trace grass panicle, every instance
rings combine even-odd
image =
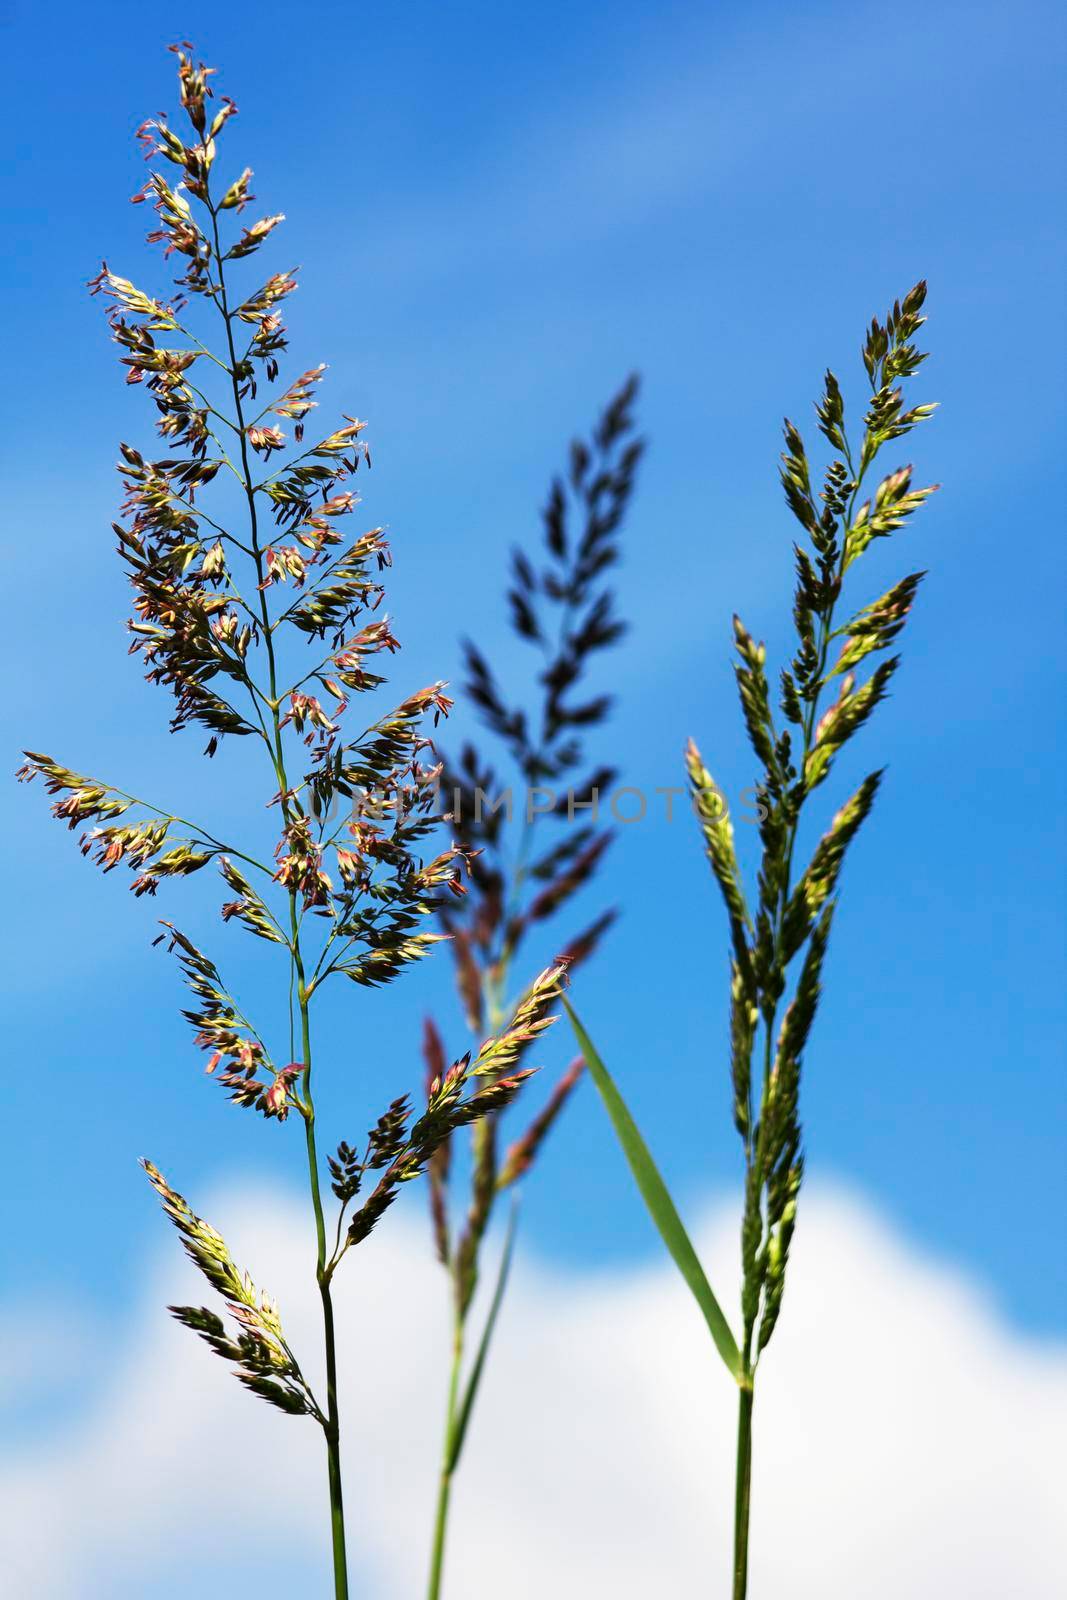
[[[932,404],[906,405],[903,385],[927,358],[913,343],[922,325],[926,285],[921,281],[865,334],[862,357],[870,388],[858,440],[846,425],[845,400],[836,376],[827,371],[815,418],[831,452],[817,491],[805,441],[787,418],[780,476],[788,507],[800,529],[793,547],[795,652],[780,673],[777,696],[772,695],[764,647],[734,618],[735,669],[743,722],[761,772],[758,784],[761,858],[753,890],[746,892],[726,801],[693,741],[685,752],[689,785],[709,864],[724,902],[731,944],[729,1054],[733,1120],[742,1144],[744,1166],[739,1335],[728,1326],[662,1180],[610,1074],[569,1005],[573,1028],[647,1207],[706,1319],[714,1344],[739,1388],[733,1600],[746,1600],[754,1392],[757,1367],[779,1323],[804,1168],[800,1091],[807,1051],[820,1000],[825,962],[844,860],[877,797],[884,772],[872,770],[839,809],[803,869],[796,862],[800,826],[810,796],[833,774],[839,757],[885,697],[900,658],[889,653],[904,628],[924,574],[913,572],[842,620],[844,579],[873,541],[901,531],[934,490],[913,487],[911,466],[895,466],[879,479],[874,475],[885,450],[933,414]]]
[[[369,1234],[404,1185],[431,1165],[455,1129],[499,1113],[529,1074],[518,1058],[549,1022],[561,971],[545,972],[498,1035],[436,1076],[416,1117],[401,1096],[377,1119],[361,1156],[343,1141],[326,1168],[339,1209],[330,1220],[317,1146],[312,1047],[312,1006],[339,977],[366,988],[388,983],[440,941],[441,900],[465,894],[468,853],[462,842],[424,853],[425,841],[439,823],[438,764],[425,761],[430,729],[452,706],[440,681],[408,695],[390,709],[348,714],[386,683],[379,666],[400,647],[381,606],[390,554],[380,528],[345,532],[360,502],[353,481],[370,463],[363,421],[347,415],[324,430],[313,423],[326,365],[289,374],[285,308],[298,279],[287,267],[247,279],[276,238],[280,213],[241,223],[253,199],[250,169],[220,180],[216,165],[237,106],[213,92],[214,73],[176,46],[182,131],[158,116],[139,132],[151,173],[133,200],[155,214],[148,237],[176,271],[166,295],[151,293],[104,266],[90,286],[104,301],[127,381],[148,393],[161,443],[154,451],[121,444],[122,512],[113,528],[132,589],[131,646],[148,679],[172,697],[171,730],[199,730],[209,759],[234,745],[260,758],[269,830],[251,823],[240,841],[112,783],[82,774],[39,752],[28,752],[19,776],[43,780],[57,818],[82,831],[81,849],[108,873],[124,865],[140,898],[214,866],[226,888],[220,919],[269,946],[280,967],[281,1014],[256,1025],[218,962],[168,920],[160,937],[175,954],[192,1001],[184,1013],[211,1074],[235,1105],[304,1130],[325,1358],[325,1390],[314,1397],[286,1340],[275,1308],[234,1265],[222,1240],[147,1161],[144,1167],[191,1256],[237,1322],[232,1334],[209,1308],[172,1308],[262,1399],[321,1425],[326,1446],[335,1595],[348,1596],[332,1278],[346,1252]]]
[[[610,716],[611,696],[583,687],[591,665],[625,633],[607,580],[620,555],[620,533],[644,445],[633,434],[637,380],[631,377],[609,404],[588,439],[572,443],[566,472],[553,480],[544,509],[539,547],[514,550],[508,602],[511,624],[536,661],[532,693],[510,697],[480,647],[466,641],[467,692],[496,748],[492,760],[469,742],[454,763],[445,760],[442,780],[457,839],[470,861],[469,894],[442,907],[441,922],[451,939],[460,1004],[470,1037],[514,1026],[528,1001],[513,999],[512,976],[529,938],[554,922],[593,879],[611,842],[611,830],[599,820],[615,772],[589,763],[586,738]],[[452,1310],[452,1367],[428,1593],[433,1600],[441,1593],[450,1491],[504,1289],[515,1213],[484,1332],[465,1388],[461,1380],[471,1304],[478,1283],[484,1239],[500,1197],[528,1173],[582,1074],[580,1056],[563,1071],[524,1131],[502,1153],[498,1125],[503,1104],[474,1125],[465,1210],[459,1214],[450,1194],[455,1174],[450,1143],[440,1145],[429,1164],[431,1218],[436,1251],[449,1276]],[[567,942],[559,954],[570,972],[593,954],[616,914],[609,909]],[[422,1039],[428,1080],[440,1073],[446,1052],[437,1023],[428,1018]]]

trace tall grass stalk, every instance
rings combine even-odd
[[[838,756],[884,698],[900,657],[888,653],[903,630],[924,573],[914,571],[840,621],[845,577],[874,542],[898,533],[934,490],[913,487],[910,466],[898,466],[876,481],[873,473],[885,450],[933,414],[933,405],[906,406],[902,386],[926,358],[912,343],[924,320],[925,282],[920,282],[867,330],[861,353],[870,391],[858,442],[846,426],[844,399],[837,378],[828,370],[815,417],[831,454],[817,493],[802,436],[787,419],[781,477],[788,507],[801,529],[794,547],[796,652],[781,672],[776,707],[766,675],[766,653],[735,616],[736,673],[745,728],[762,770],[758,788],[762,854],[753,897],[746,896],[727,804],[692,742],[685,753],[689,784],[711,867],[725,902],[731,939],[729,1056],[733,1120],[742,1144],[744,1168],[739,1339],[721,1309],[661,1176],[607,1068],[569,1004],[576,1036],[651,1216],[699,1305],[716,1348],[739,1390],[732,1600],[746,1600],[748,1585],[754,1403],[757,1369],[779,1319],[803,1173],[799,1095],[803,1060],[820,997],[823,969],[843,861],[878,792],[883,770],[873,770],[838,810],[803,871],[794,870],[799,831],[807,801],[834,770]],[[861,683],[867,658],[881,658]]]
[[[619,532],[631,498],[643,444],[632,435],[636,380],[631,377],[606,408],[588,439],[572,442],[566,471],[553,479],[543,513],[541,541],[514,550],[509,605],[512,626],[536,663],[525,685],[510,699],[482,649],[466,642],[467,696],[478,709],[493,746],[491,756],[468,742],[455,763],[445,761],[444,786],[457,838],[471,859],[470,894],[441,908],[442,925],[450,937],[459,996],[470,1041],[506,1026],[517,1002],[512,976],[529,938],[548,928],[594,878],[613,834],[605,822],[614,770],[588,767],[587,735],[607,720],[612,702],[604,693],[590,697],[584,683],[593,661],[625,632],[606,581],[620,554]],[[514,1207],[487,1317],[467,1373],[471,1316],[487,1231],[501,1197],[529,1173],[549,1132],[579,1081],[581,1057],[563,1073],[524,1133],[501,1153],[499,1115],[487,1115],[473,1128],[465,1215],[455,1216],[451,1144],[442,1145],[430,1165],[431,1214],[437,1254],[448,1275],[451,1310],[451,1364],[428,1586],[429,1600],[441,1595],[452,1486],[506,1286],[516,1219]],[[566,944],[559,959],[572,971],[591,956],[616,916],[609,909]],[[423,1039],[428,1081],[439,1075],[446,1054],[436,1022],[428,1018]]]
[[[465,894],[466,851],[457,844],[424,861],[419,845],[437,825],[439,765],[424,765],[427,717],[446,715],[451,704],[439,682],[348,731],[349,703],[384,684],[374,662],[399,648],[387,617],[377,617],[389,555],[380,527],[345,540],[343,524],[359,502],[348,481],[367,458],[363,422],[353,418],[306,446],[303,435],[325,367],[278,382],[287,342],[282,313],[297,277],[281,269],[248,292],[234,282],[284,219],[270,214],[235,232],[230,225],[252,201],[250,169],[217,183],[218,144],[237,109],[227,97],[214,102],[210,70],[177,49],[179,94],[190,127],[182,138],[163,117],[142,125],[146,158],[163,162],[134,198],[156,212],[148,238],[179,264],[172,296],[158,299],[104,267],[91,286],[103,295],[128,382],[148,390],[164,447],[160,457],[121,445],[125,503],[114,529],[134,592],[131,646],[152,682],[174,695],[173,732],[196,726],[208,734],[207,756],[232,743],[258,754],[265,783],[258,827],[248,816],[239,838],[158,807],[134,792],[75,772],[44,754],[27,752],[22,778],[42,777],[58,817],[84,832],[80,847],[108,873],[123,863],[134,870],[134,895],[154,897],[161,886],[216,866],[230,892],[221,916],[263,942],[281,959],[280,1013],[256,1025],[213,959],[168,921],[161,925],[193,998],[184,1014],[229,1100],[281,1126],[294,1114],[303,1123],[325,1375],[323,1389],[308,1381],[285,1334],[277,1308],[234,1263],[223,1240],[147,1160],[144,1166],[191,1259],[224,1301],[233,1325],[205,1306],[171,1306],[172,1313],[232,1366],[241,1384],[284,1412],[313,1418],[324,1438],[335,1597],[349,1595],[341,1464],[341,1421],[333,1283],[342,1259],[371,1232],[404,1185],[425,1169],[455,1130],[505,1106],[530,1072],[517,1059],[552,1020],[559,972],[551,968],[534,979],[498,1035],[432,1076],[418,1116],[404,1094],[393,1101],[357,1147],[342,1140],[321,1168],[313,1087],[312,1012],[331,979],[346,978],[362,991],[390,981],[443,937],[433,930],[444,894]]]

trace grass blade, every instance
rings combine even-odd
[[[512,1206],[498,1275],[488,1315],[476,1356],[453,1427],[447,1463],[447,1473],[452,1474],[459,1460],[466,1432],[498,1314],[505,1292],[512,1256],[517,1222],[518,1206],[516,1201]]]
[[[618,1089],[569,1002],[564,997],[563,1002],[589,1071],[605,1105],[636,1183],[659,1233],[701,1310],[719,1354],[735,1379],[741,1377],[741,1357],[729,1325],[717,1301],[667,1188],[637,1127]]]

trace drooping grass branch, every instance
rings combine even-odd
[[[685,753],[689,782],[710,863],[725,902],[732,946],[729,1050],[733,1119],[744,1150],[740,1339],[736,1337],[719,1305],[668,1192],[613,1080],[570,1006],[575,1033],[651,1215],[702,1311],[717,1349],[739,1389],[733,1577],[733,1600],[744,1600],[747,1593],[754,1391],[757,1368],[779,1320],[803,1174],[799,1096],[803,1062],[816,1013],[842,863],[876,796],[883,772],[872,771],[841,806],[802,872],[794,870],[798,834],[807,801],[833,771],[838,756],[883,699],[900,660],[891,651],[908,618],[923,574],[915,571],[841,621],[841,598],[847,574],[872,543],[900,531],[934,490],[913,487],[910,466],[897,467],[872,485],[872,471],[885,449],[933,414],[934,405],[906,406],[902,386],[926,358],[912,343],[922,324],[926,285],[922,281],[867,331],[862,356],[870,389],[858,441],[846,427],[844,398],[834,373],[828,372],[815,415],[832,454],[817,492],[800,432],[787,420],[781,474],[786,501],[803,534],[794,546],[796,651],[781,675],[777,705],[773,705],[764,650],[734,618],[738,686],[746,731],[761,767],[759,816],[762,855],[753,899],[745,892],[727,805],[693,743]],[[866,658],[881,657],[861,682]]]
[[[173,182],[155,170],[134,200],[152,205],[158,218],[148,236],[179,268],[171,298],[156,298],[104,267],[91,288],[104,296],[129,383],[143,385],[154,403],[164,456],[121,445],[125,501],[114,529],[133,589],[132,645],[150,680],[174,695],[172,730],[203,728],[210,758],[228,738],[261,753],[268,815],[279,819],[273,861],[255,839],[239,841],[37,753],[27,753],[22,778],[42,777],[58,817],[85,830],[81,848],[108,872],[125,863],[139,897],[215,863],[230,894],[220,914],[275,949],[287,975],[288,1016],[254,1024],[214,960],[169,921],[162,925],[193,999],[185,1015],[231,1101],[282,1125],[294,1112],[304,1126],[323,1335],[325,1390],[315,1394],[283,1333],[277,1309],[234,1264],[224,1243],[148,1161],[146,1170],[192,1259],[235,1318],[235,1331],[207,1307],[172,1307],[175,1316],[231,1364],[243,1385],[289,1414],[310,1416],[322,1429],[326,1446],[335,1595],[348,1596],[332,1278],[347,1252],[367,1236],[405,1184],[427,1168],[455,1130],[503,1108],[529,1074],[518,1057],[551,1020],[560,970],[542,973],[496,1038],[433,1075],[418,1116],[402,1096],[374,1124],[361,1154],[343,1140],[327,1166],[338,1211],[329,1219],[317,1146],[311,1013],[328,980],[340,974],[365,989],[390,981],[443,937],[432,929],[445,894],[463,895],[466,852],[457,844],[424,861],[419,848],[437,822],[437,764],[424,765],[426,717],[446,715],[451,703],[438,682],[349,732],[349,702],[384,684],[372,663],[399,648],[386,618],[376,618],[390,555],[378,527],[345,540],[342,521],[359,503],[349,481],[367,457],[362,422],[351,417],[307,447],[303,435],[325,367],[279,382],[287,344],[282,307],[297,285],[293,271],[276,271],[249,294],[235,285],[244,264],[272,238],[282,216],[269,215],[234,234],[229,224],[252,202],[250,169],[227,184],[216,182],[217,143],[237,109],[227,97],[215,103],[208,69],[178,48],[178,92],[192,132],[183,138],[159,117],[139,130],[147,158],[171,164]],[[234,523],[224,493],[209,514],[203,503],[222,483],[239,509]],[[284,1049],[269,1043],[281,1027]]]
[[[566,474],[553,480],[542,518],[541,548],[514,550],[509,599],[512,627],[534,654],[533,692],[509,698],[481,648],[466,643],[467,689],[497,749],[492,762],[467,743],[455,768],[446,762],[442,781],[457,837],[471,860],[469,894],[442,907],[441,922],[451,937],[459,995],[467,1027],[473,1039],[504,1026],[513,1013],[512,973],[530,934],[553,920],[593,878],[612,837],[605,821],[613,769],[589,770],[585,736],[609,717],[611,697],[584,690],[584,679],[598,656],[624,634],[606,578],[619,558],[619,535],[643,447],[633,435],[632,407],[638,384],[631,377],[607,407],[588,441],[573,441]],[[581,1074],[581,1057],[567,1068],[523,1134],[501,1153],[497,1113],[481,1118],[473,1130],[466,1217],[457,1220],[450,1210],[451,1144],[442,1144],[430,1165],[431,1210],[437,1254],[448,1273],[452,1306],[451,1367],[428,1593],[431,1600],[441,1595],[451,1489],[504,1291],[515,1224],[514,1211],[488,1315],[469,1373],[463,1374],[470,1317],[486,1232],[500,1197],[528,1172]],[[561,957],[572,970],[592,954],[616,916],[609,909],[568,942]],[[437,1026],[427,1019],[423,1049],[429,1081],[439,1074],[446,1055]]]

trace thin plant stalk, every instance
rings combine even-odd
[[[750,1518],[752,1450],[752,1426],[754,1390],[751,1382],[739,1385],[739,1394],[735,1493],[733,1584],[733,1600],[745,1600],[747,1593],[749,1524]]]
[[[302,1041],[302,1096],[305,1107],[305,1130],[310,1192],[315,1221],[317,1248],[316,1274],[322,1309],[326,1387],[326,1410],[324,1431],[327,1453],[332,1552],[336,1600],[348,1600],[346,1537],[342,1483],[335,1322],[331,1288],[332,1270],[328,1263],[325,1219],[321,1194],[315,1132],[315,1111],[311,1093],[311,1050],[308,1006],[298,944],[294,944],[294,959],[297,969]]]
[[[513,1199],[494,1290],[480,1341],[469,1373],[464,1383],[463,1372],[467,1319],[456,1305],[453,1322],[453,1343],[444,1436],[434,1521],[428,1594],[431,1600],[437,1600],[442,1591],[444,1565],[452,1487],[499,1314],[505,1296],[517,1231],[518,1201]]]
[[[449,1380],[443,1447],[435,1512],[428,1594],[432,1600],[438,1600],[443,1579],[445,1549],[454,1465],[452,1457],[463,1361],[465,1323],[457,1314],[453,1323],[453,1349]]]
[[[299,1008],[301,1037],[300,1110],[304,1120],[310,1194],[316,1235],[316,1276],[322,1309],[326,1386],[326,1409],[323,1427],[326,1445],[335,1600],[347,1600],[349,1595],[341,1461],[335,1325],[331,1286],[332,1270],[328,1263],[326,1225],[321,1193],[315,1131],[315,1109],[311,1085],[312,1061],[310,1006],[301,942],[301,921],[296,884],[289,888],[290,954],[291,974]],[[291,826],[290,787],[284,753],[273,630],[267,603],[266,571],[260,542],[254,477],[251,468],[238,360],[226,282],[218,210],[211,196],[209,179],[205,176],[205,200],[210,213],[218,278],[218,303],[225,327],[233,401],[240,443],[240,475],[248,509],[250,546],[258,577],[257,587],[266,651],[274,769],[285,826]]]

